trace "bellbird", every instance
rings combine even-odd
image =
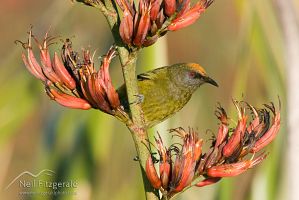
[[[192,95],[198,87],[205,83],[209,83],[218,87],[218,84],[214,80],[207,76],[205,71],[199,64],[193,63],[180,63],[175,65],[161,67],[144,73],[137,76],[139,93],[142,98],[141,105],[144,113],[145,125],[148,129],[149,128],[165,120],[183,108],[190,99]],[[123,85],[116,90],[119,95],[121,103],[127,113],[129,110],[129,105],[128,103],[125,85]]]

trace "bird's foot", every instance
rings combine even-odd
[[[138,157],[137,155],[132,159],[135,161],[140,161],[139,155]]]
[[[130,103],[130,105],[133,104],[140,104],[144,102],[144,95],[140,94],[136,94],[138,95],[133,95],[137,98],[136,99],[134,102]]]

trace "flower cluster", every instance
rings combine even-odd
[[[224,109],[219,105],[216,111],[216,115],[220,122],[217,137],[213,138],[211,147],[205,154],[202,151],[203,140],[198,138],[197,133],[190,128],[188,132],[181,128],[173,129],[169,131],[180,137],[183,141],[182,145],[173,144],[168,149],[164,146],[161,138],[155,138],[156,146],[159,156],[159,160],[152,155],[148,157],[146,165],[146,173],[149,180],[153,187],[160,190],[167,200],[177,193],[191,186],[203,187],[217,182],[223,177],[227,177],[236,176],[246,171],[263,161],[268,155],[264,152],[255,158],[255,154],[259,152],[266,146],[273,141],[279,131],[280,125],[280,112],[276,110],[273,103],[266,105],[261,109],[257,109],[247,103],[234,101],[239,117],[238,121],[235,127],[230,129],[227,115]],[[244,112],[249,109],[253,114],[252,120],[248,122],[249,117]],[[154,165],[154,163],[159,162],[159,176]],[[200,176],[205,179],[199,181]],[[249,159],[247,154],[252,154]],[[273,116],[271,121],[271,112]]]
[[[48,48],[54,38],[50,37],[46,34],[41,44],[33,35],[31,29],[29,33],[29,38],[27,43],[22,43],[23,47],[27,50],[27,55],[22,52],[22,59],[29,72],[42,81],[45,86],[46,92],[51,99],[62,105],[67,107],[86,110],[92,108],[99,109],[109,114],[115,115],[115,113],[121,111],[119,98],[117,93],[112,84],[109,73],[109,66],[112,59],[116,54],[115,48],[111,47],[107,54],[103,57],[101,65],[98,71],[95,68],[93,60],[89,50],[83,50],[83,59],[79,58],[78,53],[72,50],[72,42],[68,39],[66,40],[62,48],[61,57],[55,52],[52,60]],[[32,49],[32,37],[35,41],[40,51],[40,64],[37,60]]]
[[[213,0],[199,0],[192,8],[191,5],[190,0],[141,0],[137,1],[129,0],[115,0],[123,12],[123,14],[119,28],[119,32],[122,39],[124,43],[130,46],[140,47],[145,46],[149,46],[156,42],[158,38],[164,35],[168,31],[175,31],[190,25],[194,23],[207,8],[212,4]]]

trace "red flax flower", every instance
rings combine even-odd
[[[190,128],[188,132],[181,128],[171,129],[170,132],[178,136],[182,139],[182,144],[173,144],[168,148],[165,147],[160,136],[155,139],[156,146],[159,156],[158,160],[152,155],[148,157],[146,165],[146,173],[149,180],[153,187],[160,190],[165,199],[169,199],[178,193],[192,186],[201,187],[216,183],[224,177],[229,177],[236,176],[252,168],[261,162],[267,157],[268,153],[263,152],[256,156],[254,156],[266,146],[273,141],[279,130],[280,126],[280,111],[276,110],[273,103],[264,105],[264,108],[260,109],[255,108],[247,103],[233,101],[238,113],[239,118],[237,124],[233,127],[229,128],[229,121],[225,110],[219,105],[215,113],[220,122],[217,136],[212,139],[212,143],[209,150],[204,154],[202,151],[203,140],[198,138],[197,132]],[[254,115],[250,118],[245,112],[249,110]],[[154,164],[158,162],[159,176]],[[270,119],[272,114],[272,120]]]
[[[158,38],[166,34],[167,31],[175,31],[190,25],[194,23],[200,16],[213,2],[213,0],[199,0],[195,5],[191,7],[190,0],[141,0],[137,1],[129,0],[116,0],[117,4],[123,12],[123,15],[120,23],[119,30],[120,35],[124,43],[130,46],[139,47],[145,46],[149,46],[156,42]]]
[[[112,59],[116,54],[116,50],[112,46],[103,58],[99,70],[96,70],[94,65],[93,58],[90,54],[89,50],[83,50],[83,59],[79,58],[78,53],[72,50],[72,44],[68,38],[64,43],[60,56],[55,52],[52,59],[50,58],[49,47],[50,43],[54,38],[48,36],[47,32],[41,44],[33,35],[30,29],[28,41],[27,43],[22,43],[23,47],[27,50],[27,54],[22,52],[22,58],[25,65],[29,72],[42,81],[45,86],[45,88],[47,95],[61,105],[71,108],[86,110],[92,108],[99,109],[104,112],[113,115],[123,113],[120,107],[120,103],[119,98],[112,84],[109,73],[109,66]],[[40,53],[40,64],[38,61],[32,50],[32,39],[34,39]]]

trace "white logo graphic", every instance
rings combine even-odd
[[[20,178],[25,175],[29,175],[35,178],[36,178],[42,175],[46,175],[51,176],[55,175],[55,172],[51,170],[47,169],[44,169],[39,172],[40,173],[34,174],[28,171],[25,171],[20,174],[11,181],[5,189],[6,190]]]

